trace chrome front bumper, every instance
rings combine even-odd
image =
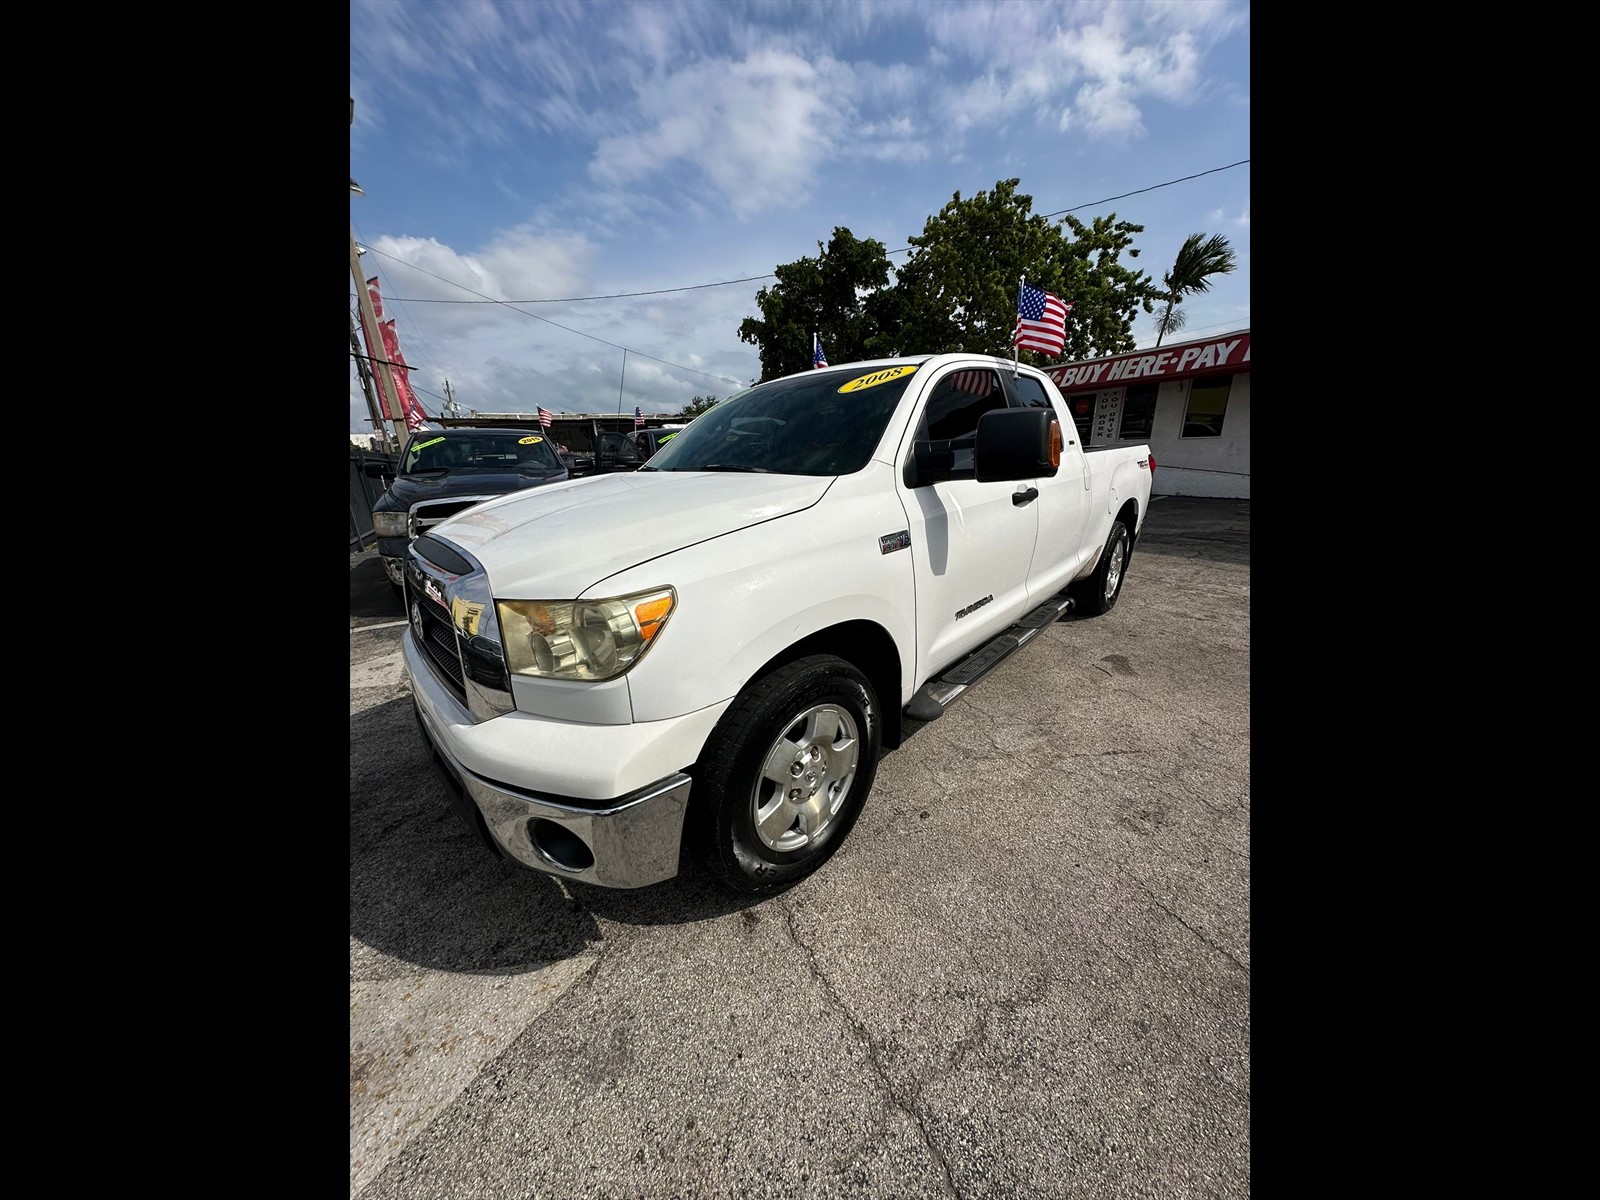
[[[419,705],[415,713],[437,768],[461,816],[496,852],[541,872],[602,886],[620,888],[640,888],[676,876],[691,778],[679,772],[595,808],[578,807],[490,781],[469,771],[451,754]]]

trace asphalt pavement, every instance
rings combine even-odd
[[[351,1197],[740,1197],[1244,1197],[1250,1194],[1250,626],[1249,501],[1162,497],[1154,501],[1119,603],[1109,615],[1058,622],[882,760],[875,788],[849,840],[822,870],[787,893],[754,902],[724,893],[690,860],[679,878],[631,893],[572,884],[494,859],[458,821],[420,743],[399,659],[404,616],[371,552],[351,556]]]

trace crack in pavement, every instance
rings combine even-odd
[[[1212,941],[1170,908],[1137,876],[1117,862],[1116,870],[1134,881],[1154,903],[1203,943],[1232,962],[1249,977],[1251,973],[1249,968],[1230,952]]]
[[[869,1063],[878,1079],[883,1092],[899,1111],[915,1124],[928,1150],[940,1168],[947,1193],[959,1200],[962,1195],[955,1185],[949,1164],[929,1133],[923,1116],[912,1104],[901,1097],[894,1088],[880,1058],[879,1049],[863,1023],[854,1016],[817,960],[815,950],[798,935],[794,908],[780,900],[777,905],[786,915],[786,928],[791,941],[806,954],[813,975],[866,1047]]]
[[[1033,1006],[1042,1002],[1048,993],[1050,977],[1047,971],[1029,972],[1025,986],[1014,996],[996,998],[986,1005],[975,1028],[956,1041],[951,1061],[941,1070],[946,1073],[953,1073],[961,1064],[968,1053],[988,1034],[993,1016],[998,1011],[1014,1017],[1023,1005]],[[948,994],[958,997],[970,994],[963,991]],[[931,1068],[922,1081],[936,1069]]]

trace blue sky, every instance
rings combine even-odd
[[[1188,301],[1182,340],[1250,325],[1250,164],[1249,130],[1249,4],[1222,0],[1098,3],[822,0],[811,2],[528,0],[500,4],[431,0],[353,0],[350,7],[351,174],[366,194],[351,196],[351,219],[426,408],[437,416],[448,381],[460,405],[484,412],[610,412],[676,411],[694,395],[727,396],[759,375],[759,352],[735,334],[766,280],[615,299],[570,298],[657,291],[765,275],[826,243],[836,225],[899,250],[957,191],[965,198],[1015,176],[1039,214],[1072,208],[1081,220],[1108,214],[1145,226],[1133,264],[1158,280],[1189,233],[1224,234],[1240,266]],[[368,429],[367,407],[351,363],[350,430]],[[1141,314],[1132,330],[1140,346],[1154,344],[1151,317]]]

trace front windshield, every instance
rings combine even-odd
[[[918,365],[914,364],[873,369],[822,370],[758,385],[722,401],[664,444],[645,469],[668,471],[745,471],[802,475],[834,475],[852,473],[865,466]]]
[[[518,472],[549,475],[563,469],[550,441],[542,435],[511,431],[472,431],[421,432],[408,445],[401,468],[401,474],[440,472]]]

